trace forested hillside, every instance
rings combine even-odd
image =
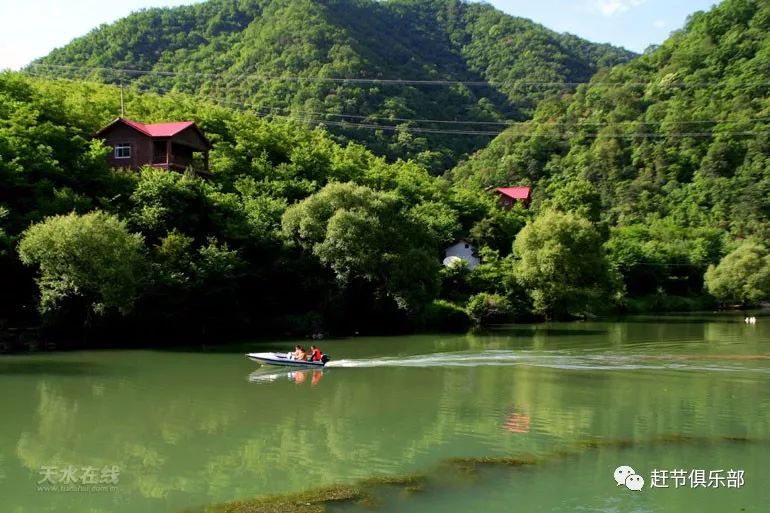
[[[445,176],[435,176],[421,159],[392,161],[355,142],[341,143],[325,128],[310,129],[300,120],[270,119],[227,107],[196,94],[125,92],[127,113],[145,123],[193,118],[213,142],[210,179],[146,168],[138,172],[109,169],[105,158],[110,149],[91,136],[119,112],[119,88],[95,82],[41,79],[18,73],[0,74],[0,279],[0,337],[4,326],[41,326],[61,340],[223,339],[241,334],[304,335],[319,331],[341,334],[426,329],[445,330],[524,319],[566,319],[606,312],[692,309],[754,304],[770,297],[770,85],[770,4],[746,0],[728,0],[710,12],[694,14],[685,28],[635,61],[600,72],[573,94],[539,100],[531,120],[517,124]],[[461,238],[474,246],[482,263],[472,270],[461,264],[442,268],[443,249]],[[534,192],[530,206],[502,207],[492,188],[504,185],[531,185]],[[393,12],[422,5],[388,2],[368,7]],[[462,12],[495,12],[474,4],[458,4]],[[309,84],[286,82],[299,90]]]
[[[587,81],[599,68],[631,59],[632,53],[614,47],[591,43],[574,36],[555,33],[526,19],[509,16],[486,4],[447,0],[212,0],[203,3],[170,9],[149,9],[96,29],[35,63],[45,65],[109,68],[103,70],[34,66],[29,71],[55,77],[92,78],[115,83],[121,80],[146,90],[194,93],[240,108],[251,108],[261,116],[289,114],[310,124],[324,122],[339,140],[354,140],[387,157],[411,157],[436,172],[445,170],[460,157],[489,143],[490,134],[504,126],[504,120],[526,120],[539,100],[570,89],[563,83]],[[113,71],[117,69],[153,71],[152,75]],[[393,79],[418,82],[393,83]]]
[[[391,165],[359,144],[337,145],[323,129],[310,130],[293,121],[268,121],[182,95],[126,94],[126,109],[143,122],[194,118],[212,142],[212,179],[148,168],[137,172],[109,169],[105,158],[110,149],[91,137],[119,109],[116,87],[90,83],[33,79],[17,73],[0,73],[0,279],[0,343],[4,327],[42,325],[59,339],[76,342],[82,334],[110,330],[109,340],[217,338],[243,333],[306,335],[323,329],[340,333],[468,326],[463,306],[434,301],[441,295],[440,250],[477,225],[480,238],[509,240],[525,216],[520,212],[505,213],[485,191],[452,191],[444,179],[433,177],[416,163],[400,161]]]
[[[573,96],[541,103],[531,121],[511,128],[451,173],[455,183],[473,190],[491,185],[534,184],[536,210],[558,209],[579,213],[607,229],[609,255],[624,277],[627,291],[631,296],[699,293],[704,269],[719,253],[720,240],[730,246],[746,238],[765,243],[770,239],[770,86],[770,4],[748,0],[727,0],[710,12],[694,14],[684,29],[675,33],[664,44],[632,62],[597,74],[588,86],[581,86]]]

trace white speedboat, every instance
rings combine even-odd
[[[290,357],[291,354],[270,352],[263,352],[261,353],[247,353],[246,356],[253,361],[268,365],[287,366],[309,368],[323,368],[328,360],[328,356],[321,361],[298,360]]]

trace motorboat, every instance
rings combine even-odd
[[[326,354],[321,361],[300,360],[292,358],[290,353],[262,352],[260,353],[247,353],[246,357],[256,362],[268,365],[285,366],[309,368],[323,368],[329,360]]]

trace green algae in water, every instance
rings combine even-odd
[[[210,506],[205,509],[205,513],[322,513],[326,511],[325,505],[332,503],[346,503],[363,502],[370,498],[359,488],[352,486],[332,486],[295,494],[265,497]]]
[[[578,458],[592,452],[609,450],[617,453],[620,459],[628,449],[643,447],[660,448],[671,446],[679,446],[687,448],[701,446],[731,446],[749,443],[766,443],[765,440],[734,436],[712,437],[697,437],[674,434],[664,434],[641,440],[621,439],[579,441],[572,450],[559,450],[537,457],[532,455],[463,457],[446,459],[428,474],[412,474],[400,476],[381,476],[365,479],[353,486],[332,487],[285,496],[260,498],[207,508],[206,513],[326,513],[328,505],[339,504],[358,507],[346,510],[375,509],[397,501],[389,494],[384,492],[383,488],[396,488],[402,491],[401,500],[409,500],[415,492],[441,495],[462,490],[474,494],[474,489],[483,488],[501,477],[506,469],[511,472],[524,469],[532,469],[537,466],[557,466],[565,460]]]
[[[380,496],[385,488],[395,488],[403,492],[402,496],[408,496],[424,490],[427,480],[426,476],[418,475],[407,475],[403,476],[381,476],[365,479],[355,485],[346,485],[327,487],[294,494],[263,497],[209,506],[205,509],[205,513],[322,513],[327,511],[327,506],[334,504],[338,505],[343,504],[352,505],[372,509],[381,504]]]

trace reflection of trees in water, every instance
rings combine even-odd
[[[40,381],[37,386],[38,400],[36,411],[37,424],[35,432],[23,431],[16,446],[17,455],[24,465],[30,469],[37,469],[44,465],[58,465],[72,463],[71,442],[78,437],[78,429],[77,422],[78,406],[76,401],[66,399],[58,388],[45,381]]]
[[[743,342],[760,339],[766,340],[770,339],[770,318],[764,322],[759,322],[755,325],[747,325],[742,319],[742,317],[736,317],[735,322],[705,323],[704,341],[715,342],[721,343],[728,342]],[[735,345],[730,348],[735,349]]]
[[[37,385],[34,424],[23,430],[15,446],[20,461],[33,472],[46,464],[120,465],[122,490],[146,498],[168,497],[171,491],[187,492],[203,502],[306,489],[309,483],[330,484],[371,475],[403,472],[406,468],[422,468],[442,458],[490,451],[495,454],[544,453],[586,437],[644,439],[659,433],[762,436],[770,431],[770,413],[757,407],[768,402],[767,391],[730,374],[687,371],[592,371],[520,366],[512,367],[333,369],[316,387],[296,385],[287,381],[255,385],[233,376],[233,367],[208,369],[205,356],[198,356],[177,372],[182,376],[207,376],[198,380],[169,377],[162,371],[139,375],[132,381],[91,378],[41,379]],[[529,432],[513,434],[503,427],[512,410],[525,406]]]

